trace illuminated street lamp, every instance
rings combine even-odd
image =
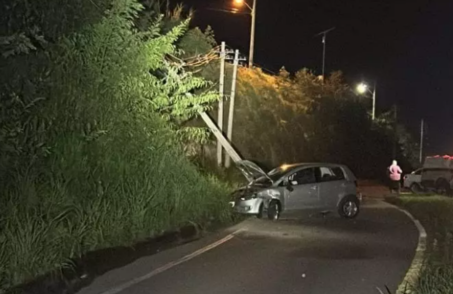
[[[370,90],[368,85],[364,83],[361,83],[357,85],[357,92],[362,95],[367,93],[367,92],[372,94],[372,102],[373,100],[372,107],[372,118],[373,122],[375,120],[376,104],[376,85],[373,90],[373,91]]]
[[[359,83],[361,84],[358,84],[357,88],[357,92],[360,94],[365,94],[369,89],[368,90],[368,85],[363,83]]]
[[[242,6],[244,5],[250,10],[251,18],[252,16],[251,25],[250,48],[249,53],[249,67],[253,67],[254,55],[254,44],[255,34],[256,14],[256,4],[257,0],[253,0],[253,5],[251,6],[244,0],[233,0],[234,5],[238,6]]]

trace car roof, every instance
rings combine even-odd
[[[309,163],[301,163],[287,164],[283,165],[286,166],[291,169],[302,167],[321,167],[319,166],[326,167],[346,167],[345,165],[341,164],[332,163],[322,162],[311,162]]]

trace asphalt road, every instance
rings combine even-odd
[[[226,232],[217,233],[198,241],[152,256],[143,258],[123,268],[112,271],[97,279],[79,294],[139,294],[143,293],[180,294],[220,294],[245,293],[249,294],[302,293],[313,294],[344,293],[351,294],[380,293],[376,288],[385,289],[386,285],[394,293],[410,265],[415,252],[418,238],[418,232],[411,220],[404,214],[380,201],[371,200],[363,204],[361,213],[357,219],[350,221],[341,219],[334,214],[325,217],[303,213],[290,215],[276,222],[254,219],[250,219]]]

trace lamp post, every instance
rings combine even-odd
[[[375,85],[373,91],[370,90],[368,85],[364,83],[361,83],[357,85],[357,91],[359,94],[363,94],[367,93],[367,92],[372,94],[372,118],[373,122],[375,120],[376,106],[376,87]]]
[[[250,69],[253,65],[254,59],[254,49],[255,37],[256,17],[256,10],[257,0],[253,0],[253,3],[251,7],[245,0],[234,0],[234,4],[237,6],[245,6],[250,10],[251,18],[251,31],[250,40],[249,61],[249,65]]]

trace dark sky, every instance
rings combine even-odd
[[[377,111],[386,111],[394,102],[398,104],[400,122],[404,123],[419,141],[419,122],[424,117],[428,126],[428,153],[453,154],[453,1],[447,0],[257,0],[257,18],[255,62],[259,65],[276,73],[281,66],[292,72],[305,67],[321,73],[322,51],[321,39],[314,37],[315,34],[331,27],[337,27],[327,37],[326,71],[342,70],[351,84],[363,80],[371,84],[377,79]],[[204,27],[208,24],[212,26],[216,34],[217,41],[226,41],[229,46],[240,49],[244,54],[248,54],[250,27],[250,15],[236,15],[210,10],[206,8],[229,8],[232,0],[182,0],[186,6],[195,8],[196,12],[194,24]]]

